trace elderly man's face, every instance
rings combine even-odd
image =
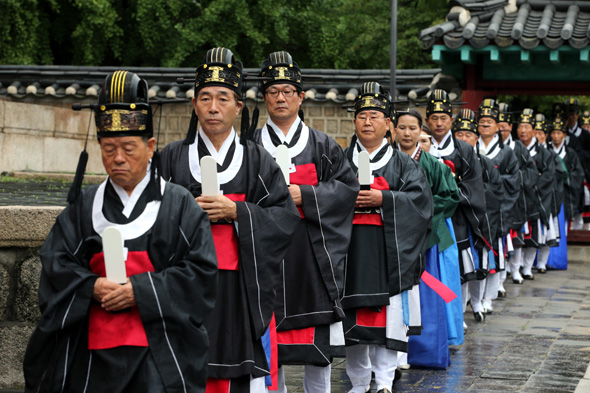
[[[478,130],[481,136],[486,137],[493,137],[496,133],[498,130],[497,124],[495,120],[489,117],[483,117],[478,120]]]
[[[381,144],[389,127],[390,119],[381,112],[372,110],[366,110],[360,112],[355,116],[354,123],[357,137],[366,148],[378,146]]]
[[[263,96],[270,118],[275,122],[293,122],[297,116],[305,94],[304,91],[298,94],[295,86],[291,84],[276,84],[267,88]]]
[[[510,136],[512,129],[513,125],[507,122],[499,122],[498,124],[498,128],[500,131],[502,136],[502,140],[504,141]]]
[[[535,137],[538,141],[541,144],[545,143],[546,139],[547,139],[547,135],[544,131],[540,130],[534,130],[534,135]]]
[[[101,138],[99,141],[102,157],[104,167],[112,181],[126,190],[129,195],[135,187],[143,178],[146,174],[148,163],[153,155],[155,144],[155,138],[149,138],[146,143],[143,138],[135,136],[127,136],[123,137],[113,137]]]
[[[227,134],[231,131],[233,124],[242,107],[243,103],[237,99],[233,91],[225,87],[217,86],[212,86],[201,89],[193,100],[193,105],[199,120],[199,123],[205,133],[209,137]]]
[[[567,115],[567,126],[570,128],[574,127],[577,122],[578,122],[579,114],[578,112],[573,111],[569,111]]]
[[[452,118],[448,114],[440,113],[433,113],[425,120],[432,133],[433,138],[440,142],[445,136],[451,128],[452,124]]]
[[[555,130],[551,132],[551,139],[554,145],[557,147],[561,146],[562,143],[566,135],[564,132],[557,130]]]
[[[458,131],[455,133],[455,137],[468,143],[474,148],[478,140],[478,136],[474,133],[470,131]]]
[[[533,136],[533,128],[531,124],[527,123],[522,123],[518,125],[517,132],[519,140],[526,146],[527,146],[531,143]]]

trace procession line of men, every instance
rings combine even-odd
[[[286,392],[284,366],[305,365],[304,392],[330,392],[331,363],[335,357],[347,357],[346,369],[355,393],[369,392],[373,373],[378,393],[390,392],[404,364],[441,368],[450,366],[449,345],[463,344],[465,306],[469,299],[477,322],[493,311],[492,300],[505,295],[503,284],[509,269],[516,284],[528,277],[538,249],[538,272],[563,261],[551,251],[565,243],[565,220],[587,211],[590,197],[578,154],[565,144],[586,138],[587,129],[566,130],[564,121],[553,121],[549,151],[544,146],[545,122],[527,109],[518,118],[518,142],[511,134],[510,109],[490,98],[483,101],[477,113],[463,109],[453,121],[451,103],[445,91],[436,90],[428,97],[425,125],[418,110],[396,112],[388,93],[377,82],[363,83],[353,106],[355,135],[345,151],[328,135],[305,124],[300,108],[304,97],[301,71],[288,52],[273,52],[261,64],[262,92],[269,118],[258,130],[256,110],[251,124],[241,97],[244,79],[243,66],[226,47],[210,49],[195,74],[193,113],[186,137],[157,152],[145,79],[131,72],[118,71],[106,77],[94,112],[98,141],[108,178],[101,185],[80,189],[86,158],[83,152],[67,208],[61,213],[40,253],[43,267],[40,285],[41,321],[31,337],[24,361],[26,391],[99,392]],[[104,231],[113,226],[121,232],[128,278],[124,284],[106,279]],[[203,195],[208,180],[200,160],[212,156],[217,164],[218,191],[216,196]],[[279,145],[287,148],[290,161],[287,179],[275,160]],[[360,156],[369,156],[370,184],[359,186]],[[240,111],[243,115],[240,136],[232,127]]]

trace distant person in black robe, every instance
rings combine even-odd
[[[214,305],[217,285],[217,264],[208,217],[185,189],[160,179],[155,158],[150,163],[156,142],[153,137],[147,83],[135,74],[123,70],[106,76],[95,111],[96,126],[104,167],[109,176],[101,185],[87,188],[80,193],[79,187],[85,166],[82,162],[69,198],[70,203],[59,216],[40,252],[43,267],[39,289],[42,318],[29,343],[24,362],[26,392],[205,392],[208,339],[204,323]],[[103,231],[110,226],[117,227],[122,234],[127,280],[123,285],[106,279]]]
[[[332,358],[337,355],[344,356],[344,334],[342,326],[343,312],[340,302],[344,281],[344,264],[350,238],[355,201],[359,188],[358,183],[340,146],[324,132],[308,127],[304,122],[300,108],[303,98],[301,70],[287,51],[272,52],[261,65],[262,91],[269,117],[267,122],[254,135],[254,141],[259,144],[274,157],[277,146],[282,144],[288,147],[291,165],[289,169],[289,191],[300,215],[290,246],[281,264],[282,278],[277,289],[277,303],[275,309],[277,324],[278,354],[279,365],[305,365],[303,383],[305,392],[331,392],[330,378]],[[279,392],[285,391],[283,366],[279,371]]]
[[[497,245],[502,232],[502,204],[505,197],[505,187],[499,171],[492,160],[485,155],[486,149],[474,150],[481,166],[485,193],[486,211],[486,220],[488,224],[488,230],[493,243]],[[486,314],[491,313],[493,309],[491,304],[492,298],[491,293],[497,296],[498,289],[496,280],[497,258],[499,247],[494,250],[488,248],[481,256],[480,261],[481,269],[489,273],[480,279],[467,282],[469,297],[476,321],[483,322]],[[484,128],[479,125],[474,112],[468,109],[462,109],[455,119],[453,126],[454,136],[458,139],[464,141],[476,149],[481,139],[480,129]]]
[[[215,309],[205,324],[210,336],[211,346],[209,351],[207,393],[264,392],[268,386],[276,386],[277,380],[276,332],[274,314],[277,285],[281,282],[280,265],[290,243],[299,217],[280,169],[273,158],[260,146],[249,140],[248,116],[241,100],[243,70],[240,62],[234,59],[232,52],[225,48],[215,48],[208,51],[203,64],[197,68],[196,74],[193,118],[185,139],[171,143],[162,150],[162,172],[164,178],[189,189],[199,204],[209,215],[219,266],[219,290]],[[200,161],[205,155],[216,159],[219,191],[218,196],[202,196],[203,179]],[[242,136],[238,137],[233,127],[234,121],[242,108]]]
[[[477,116],[479,136],[476,147],[479,155],[490,159],[502,178],[504,194],[501,199],[501,215],[497,235],[494,239],[493,248],[494,246],[495,269],[490,269],[489,273],[485,279],[485,291],[482,301],[483,310],[487,314],[493,313],[492,301],[497,298],[500,287],[501,272],[505,270],[505,254],[507,239],[510,233],[512,219],[514,208],[521,190],[518,161],[511,149],[504,145],[498,124],[500,114],[498,103],[493,99],[487,98],[479,105]]]

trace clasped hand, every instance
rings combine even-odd
[[[110,281],[104,277],[99,277],[96,281],[94,286],[93,297],[97,302],[101,303],[101,307],[107,311],[120,311],[136,305],[136,304],[132,285],[128,277],[126,283],[123,285]]]
[[[215,197],[207,196],[201,196],[196,198],[196,200],[199,205],[209,216],[210,221],[216,221],[222,219],[237,221],[237,208],[235,202],[221,194]]]
[[[372,190],[361,190],[358,195],[355,206],[357,208],[361,208],[378,207],[382,205],[382,200],[383,198],[381,190],[370,189]]]

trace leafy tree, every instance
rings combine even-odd
[[[0,0],[4,11],[0,19],[0,63],[188,67],[193,67],[200,63],[206,50],[215,46],[229,47],[247,67],[258,67],[268,53],[278,50],[288,50],[303,68],[389,68],[390,2],[383,0],[302,0],[18,0]],[[429,54],[420,51],[419,30],[442,20],[447,11],[447,0],[400,0],[398,23],[398,66],[402,68],[433,67]]]

